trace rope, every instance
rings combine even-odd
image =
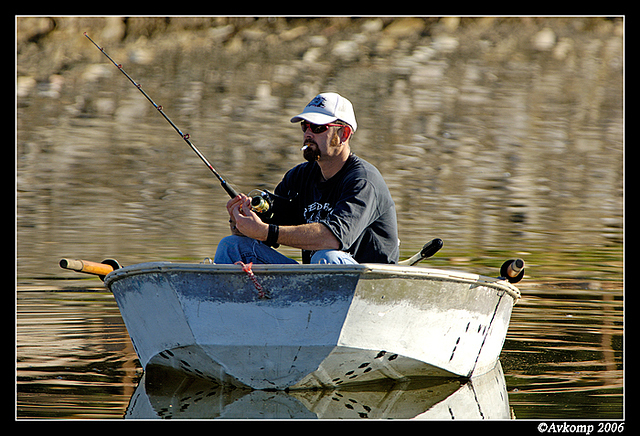
[[[262,285],[258,281],[255,275],[252,270],[252,261],[248,264],[239,261],[234,264],[242,266],[242,270],[247,274],[253,283],[255,287],[258,292],[258,297],[261,299],[268,299],[269,297],[268,292],[264,291]]]

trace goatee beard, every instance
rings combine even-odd
[[[312,162],[317,161],[321,158],[322,154],[317,144],[311,140],[304,143],[303,150],[303,156],[308,162]],[[334,134],[335,135],[331,138],[329,146],[332,147],[340,147],[340,141],[338,135]],[[311,147],[311,144],[315,145],[315,149]]]
[[[317,161],[320,157],[320,152],[316,145],[315,149],[311,147],[311,143],[305,143],[306,147],[303,151],[303,157],[309,162],[313,162]]]

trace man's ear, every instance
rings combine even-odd
[[[341,142],[346,142],[350,137],[352,133],[352,129],[350,126],[346,125],[344,125],[341,130],[342,130],[342,133],[340,135]]]

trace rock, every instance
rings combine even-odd
[[[100,35],[101,41],[106,41],[106,42],[122,40],[124,38],[126,30],[126,26],[122,17],[107,17],[106,19],[105,26],[102,31]]]
[[[86,82],[93,82],[98,80],[102,78],[107,78],[112,76],[112,70],[108,68],[108,65],[104,64],[89,64],[85,69],[81,76],[82,80]]]
[[[456,50],[459,46],[459,42],[457,38],[449,35],[439,35],[434,37],[432,46],[436,51],[441,52],[452,52]]]
[[[130,50],[128,57],[130,61],[134,63],[143,65],[147,65],[151,64],[154,60],[154,56],[152,52],[148,49],[140,47],[136,47]]]
[[[301,25],[292,29],[286,30],[280,33],[279,37],[284,41],[291,41],[296,39],[308,33],[308,29],[307,26]]]
[[[375,48],[375,52],[379,55],[387,55],[396,48],[397,43],[395,38],[387,36],[380,38]]]
[[[305,52],[302,59],[304,63],[313,63],[317,61],[322,55],[323,50],[319,47],[313,47],[311,48]]]
[[[279,99],[271,95],[272,91],[271,84],[265,80],[260,82],[257,86],[256,90],[255,103],[256,108],[260,110],[268,110],[279,104]]]
[[[102,97],[104,98],[98,98],[95,102],[95,109],[98,115],[105,116],[109,116],[114,114],[117,108],[116,103],[112,98],[108,98]]]
[[[395,20],[391,23],[384,29],[384,33],[389,36],[396,38],[404,38],[415,34],[419,34],[425,27],[425,23],[423,19],[417,18],[401,18]]]
[[[260,29],[256,28],[243,28],[240,33],[242,37],[246,40],[252,41],[256,41],[263,40],[266,36],[266,32]]]
[[[459,26],[460,22],[460,17],[444,17],[439,20],[439,23],[442,24],[442,25],[444,29],[449,32],[453,32],[457,30]]]
[[[243,47],[243,43],[242,38],[240,35],[236,35],[227,43],[225,47],[227,51],[231,54],[236,54],[242,51]]]
[[[337,57],[344,61],[352,61],[356,59],[359,55],[359,48],[358,44],[354,41],[338,41],[334,46],[332,50],[332,54]]]
[[[273,82],[277,84],[282,85],[290,86],[295,83],[299,75],[299,70],[295,66],[288,64],[281,64],[274,67],[274,72],[272,78]],[[303,57],[303,61],[305,61],[304,56],[308,55],[306,53]]]
[[[24,98],[28,96],[32,91],[35,87],[37,83],[35,78],[28,76],[17,76],[16,91],[18,98]]]
[[[553,51],[554,58],[561,60],[565,59],[573,49],[574,45],[573,40],[570,38],[561,38],[558,42]]]
[[[430,61],[435,55],[437,51],[434,47],[418,46],[414,50],[411,56],[412,60],[418,63],[426,63]]]
[[[211,28],[207,32],[207,36],[215,42],[225,42],[229,37],[231,35],[235,32],[235,26],[232,24],[227,24],[227,25]]]
[[[308,40],[309,44],[315,47],[320,47],[324,46],[328,44],[328,40],[326,36],[322,35],[311,35]]]
[[[366,33],[376,33],[380,31],[381,31],[384,26],[382,19],[378,18],[374,18],[376,19],[372,19],[368,20],[361,25],[361,30]]]
[[[552,29],[548,28],[544,28],[534,35],[532,42],[534,48],[540,51],[546,51],[551,50],[554,46],[556,42],[556,37],[555,33]]]

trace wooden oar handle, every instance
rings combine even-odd
[[[90,261],[70,259],[62,258],[59,263],[60,267],[66,269],[84,273],[97,275],[103,277],[116,269],[113,265],[108,264],[104,263],[99,263]]]

